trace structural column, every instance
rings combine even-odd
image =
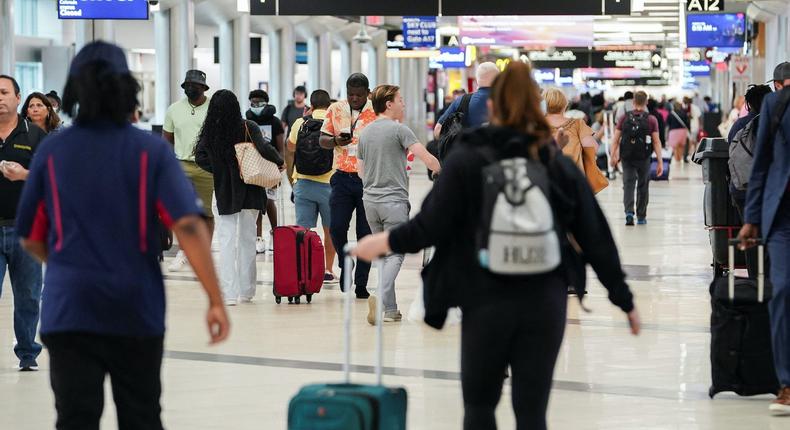
[[[75,54],[81,50],[84,46],[92,41],[93,30],[92,23],[87,20],[79,20],[74,24],[75,34],[75,38],[74,42],[75,50]]]
[[[296,62],[294,29],[293,25],[289,24],[281,28],[281,33],[279,49],[272,52],[279,52],[281,64],[279,103],[277,106],[279,112],[281,113],[287,103],[292,97],[292,92],[294,88],[295,62]]]
[[[352,72],[351,61],[351,48],[349,43],[344,40],[340,39],[338,43],[341,55],[341,59],[340,78],[341,81],[340,86],[340,98],[342,99],[347,97],[346,87],[345,82]]]
[[[170,31],[170,10],[162,10],[154,14],[155,57],[156,64],[155,77],[155,124],[163,124],[167,109],[171,103],[171,81],[171,54]]]
[[[386,82],[379,79],[379,71],[377,57],[377,51],[374,45],[370,44],[364,45],[364,48],[368,59],[367,64],[368,68],[366,72],[369,80],[371,89]]]
[[[332,37],[330,33],[325,33],[319,36],[318,44],[319,44],[318,52],[319,58],[319,88],[326,90],[331,94],[332,90],[331,73],[332,68],[331,55],[333,47],[332,42]]]
[[[405,61],[404,59],[396,58],[389,58],[386,60],[387,64],[387,82],[393,85],[401,86],[401,62]]]
[[[178,0],[177,5],[172,8],[170,13],[171,21],[171,63],[171,99],[175,100],[180,98],[182,93],[180,86],[186,72],[193,68],[193,63],[195,34],[194,5],[193,0]]]
[[[320,39],[318,36],[312,36],[307,40],[308,62],[308,70],[309,70],[307,86],[308,88],[308,92],[312,92],[320,87],[320,77],[322,65],[320,59],[320,51],[319,53]]]
[[[14,17],[14,0],[0,0],[0,74],[4,74],[13,76],[15,72],[15,40]]]
[[[219,52],[220,78],[221,88],[228,89],[234,88],[234,26],[232,21],[224,21],[219,24]]]
[[[278,111],[283,108],[283,102],[280,97],[281,67],[281,61],[282,57],[278,54],[280,47],[280,32],[276,30],[268,33],[269,47],[269,87],[268,92],[270,96],[270,103],[278,107]]]
[[[350,72],[352,73],[361,72],[367,75],[366,71],[362,71],[362,65],[361,56],[363,48],[359,43],[351,41],[350,46]]]
[[[424,100],[424,90],[427,85],[427,80],[426,75],[428,68],[428,59],[400,59],[401,86],[401,93],[406,104],[406,113],[405,124],[410,127],[420,141],[425,142],[427,137],[426,126],[426,116]]]
[[[374,58],[370,61],[374,61],[376,65],[376,73],[377,75],[376,80],[379,84],[386,83],[390,83],[390,80],[388,76],[388,67],[386,55],[387,48],[385,43],[377,45],[373,52]]]
[[[248,101],[247,99],[250,89],[249,85],[250,81],[250,15],[245,13],[234,20],[233,25],[233,44],[235,49],[233,52],[233,65],[234,79],[233,88],[242,106],[242,111],[246,111]]]
[[[111,43],[115,41],[115,35],[114,22],[110,20],[97,20],[93,21],[94,27],[92,33],[92,40],[102,40]]]

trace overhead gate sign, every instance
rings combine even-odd
[[[250,13],[254,15],[369,16],[433,16],[446,15],[451,16],[474,15],[629,15],[631,11],[630,0],[543,0],[412,0],[380,1],[376,2],[355,0],[250,0]]]

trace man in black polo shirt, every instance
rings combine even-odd
[[[8,267],[14,299],[14,329],[17,342],[14,351],[20,361],[19,369],[23,371],[37,370],[36,359],[42,348],[35,340],[39,318],[39,307],[42,285],[42,273],[41,266],[21,248],[14,226],[18,203],[33,155],[45,134],[40,128],[25,120],[16,112],[21,102],[19,85],[11,76],[0,75],[0,287]]]

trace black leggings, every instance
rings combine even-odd
[[[496,302],[464,309],[462,332],[462,384],[465,407],[464,430],[496,430],[495,409],[500,399],[505,373],[509,364],[511,369],[512,402],[517,424],[517,430],[541,430],[546,428],[546,414],[555,363],[563,337],[566,320],[567,292],[563,282],[556,280],[540,285],[522,286],[514,288],[535,288],[534,293],[527,297],[516,299],[505,297]]]

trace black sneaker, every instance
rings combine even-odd
[[[38,371],[39,368],[37,362],[34,360],[25,360],[21,362],[20,361],[19,370],[22,372],[27,372]]]
[[[625,225],[628,226],[634,226],[634,215],[630,213],[627,213],[626,216],[626,220]]]
[[[355,290],[356,298],[359,299],[367,299],[370,297],[370,293],[367,291],[366,287],[357,287]]]

